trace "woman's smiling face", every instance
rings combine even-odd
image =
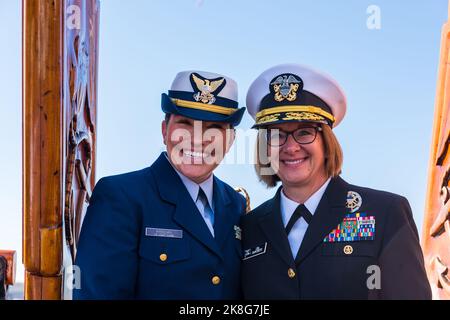
[[[171,115],[169,120],[162,123],[162,135],[167,148],[167,154],[173,166],[181,173],[196,183],[200,183],[210,176],[214,170],[223,159],[225,155],[229,150],[234,140],[234,129],[231,129],[229,123],[211,122],[194,120],[180,115]]]
[[[299,144],[294,138],[292,134],[288,135],[285,143],[278,147],[268,146],[271,165],[281,180],[284,186],[301,187],[312,187],[318,184],[322,184],[327,178],[325,167],[325,149],[321,132],[316,132],[316,136],[314,142],[307,144]],[[276,129],[280,130],[281,134],[286,133],[292,133],[297,130],[303,128],[313,128],[318,126],[316,124],[296,122],[275,124],[268,127],[269,135],[271,130]]]

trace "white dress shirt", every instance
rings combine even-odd
[[[292,254],[295,259],[300,247],[308,227],[308,223],[307,223],[302,216],[301,218],[297,220],[290,232],[288,238]],[[283,189],[281,192],[281,200],[280,207],[283,223],[285,227],[286,227],[292,215],[296,209],[300,204],[290,199],[285,195]],[[306,200],[304,204],[313,216],[325,191],[331,179],[330,177],[311,197]]]

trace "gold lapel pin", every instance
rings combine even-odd
[[[343,250],[343,252],[347,255],[349,255],[353,253],[353,247],[350,245],[346,245]]]

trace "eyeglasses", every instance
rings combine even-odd
[[[289,136],[292,135],[295,141],[300,144],[304,145],[306,144],[310,144],[314,142],[317,136],[317,131],[322,131],[322,127],[304,127],[298,129],[294,131],[288,132],[282,131],[279,129],[269,129],[267,132],[267,144],[273,147],[278,147],[282,146],[286,143]]]

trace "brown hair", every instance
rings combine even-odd
[[[342,149],[330,126],[326,125],[321,125],[322,129],[322,136],[325,152],[325,170],[328,177],[336,177],[341,173],[343,161],[343,154]],[[258,135],[256,143],[256,155],[255,171],[260,181],[270,188],[275,187],[280,179],[270,166],[270,161],[267,154],[267,147],[266,130],[258,130]],[[264,150],[260,150],[260,146],[266,149]]]

